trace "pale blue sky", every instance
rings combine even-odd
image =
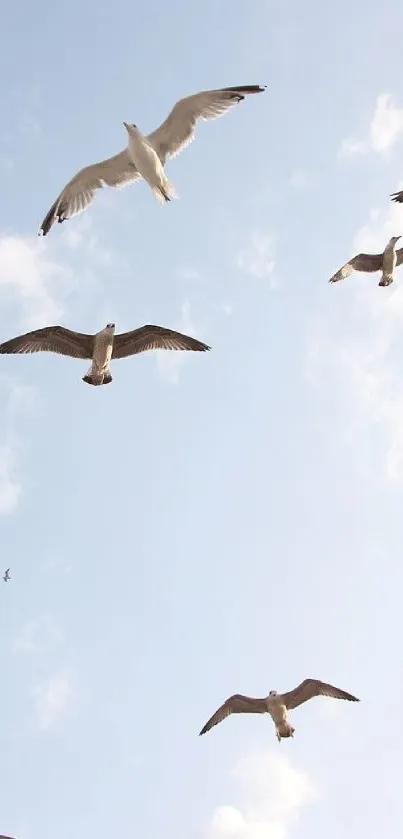
[[[389,290],[377,289],[377,278],[354,277],[332,288],[326,279],[359,248],[381,249],[391,234],[403,232],[403,208],[390,205],[388,196],[403,180],[402,7],[396,0],[372,8],[361,0],[328,8],[318,2],[244,0],[138,6],[117,0],[103,12],[98,3],[36,4],[18,1],[3,10],[0,37],[0,91],[3,113],[0,135],[0,339],[56,322],[89,333],[114,320],[119,332],[149,322],[190,331],[213,346],[210,354],[185,357],[151,354],[115,364],[113,385],[95,390],[81,382],[87,363],[48,355],[0,359],[0,523],[3,567],[11,566],[12,582],[0,588],[0,653],[3,687],[0,705],[0,831],[22,839],[137,837],[148,839],[334,839],[344,836],[396,837],[402,824],[400,698],[402,690],[401,637],[403,437],[403,273]],[[198,91],[233,84],[267,84],[266,93],[249,99],[216,122],[198,125],[195,143],[166,168],[181,198],[161,208],[144,183],[98,196],[88,213],[53,229],[44,241],[35,237],[41,221],[63,185],[80,167],[118,152],[127,142],[122,120],[136,122],[145,133],[158,126],[178,98]],[[363,699],[356,707],[319,699],[294,712],[295,739],[278,744],[271,721],[257,717],[231,718],[202,739],[197,733],[216,707],[234,691],[255,695],[291,688],[307,676],[329,680]]]

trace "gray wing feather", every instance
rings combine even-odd
[[[69,182],[62,191],[50,209],[41,226],[39,234],[47,235],[56,220],[60,223],[86,210],[93,200],[97,190],[105,186],[120,188],[139,179],[140,174],[131,160],[127,148],[123,152],[103,161],[86,167],[79,171]]]
[[[267,713],[266,699],[262,698],[253,698],[238,694],[236,694],[226,700],[207,722],[199,733],[200,735],[204,734],[231,714],[236,713]]]
[[[315,679],[306,679],[296,688],[289,692],[282,694],[282,698],[287,709],[293,709],[312,698],[320,695],[357,702],[360,701],[356,697],[334,686]]]
[[[115,336],[113,347],[112,358],[122,358],[153,349],[177,350],[200,351],[205,351],[211,349],[208,345],[196,339],[176,331],[153,325],[146,325],[138,329]]]
[[[400,191],[395,193],[390,196],[392,200],[398,203],[403,203],[403,191]]]
[[[403,248],[399,248],[401,249],[396,250],[396,267],[400,265],[403,261]]]
[[[382,268],[384,254],[368,254],[360,253],[350,260],[330,278],[329,282],[337,282],[344,279],[354,271],[369,272],[376,272]]]
[[[182,99],[177,102],[165,121],[154,131],[147,138],[158,154],[163,165],[167,157],[173,157],[180,153],[194,138],[195,126],[198,119],[209,120],[215,119],[223,115],[228,109],[242,101],[248,95],[263,92],[265,87],[257,85],[237,86],[214,90],[203,91]]]
[[[93,353],[94,336],[71,331],[61,326],[54,326],[32,331],[0,344],[0,354],[27,353],[33,353],[43,351],[47,351],[78,358],[91,358]]]

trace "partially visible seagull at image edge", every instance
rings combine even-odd
[[[27,353],[47,351],[76,358],[92,360],[91,367],[83,378],[84,382],[96,386],[104,385],[113,381],[109,364],[112,359],[119,359],[154,349],[193,351],[207,351],[211,349],[207,344],[176,331],[153,325],[147,325],[132,331],[115,335],[115,324],[111,323],[97,334],[86,334],[75,332],[58,325],[32,331],[0,344],[0,354]]]
[[[403,261],[403,247],[396,251],[396,243],[402,236],[393,236],[389,241],[383,253],[379,254],[369,254],[361,253],[352,258],[330,278],[329,282],[334,283],[342,280],[349,276],[353,271],[365,272],[369,273],[373,272],[382,271],[382,277],[378,284],[379,286],[386,287],[393,283],[395,267],[399,266]]]
[[[93,200],[97,190],[105,186],[120,188],[137,181],[142,177],[147,181],[159,202],[164,203],[176,196],[175,189],[166,176],[164,170],[165,161],[177,155],[194,140],[195,127],[198,119],[211,120],[218,118],[233,106],[238,104],[248,95],[263,92],[267,86],[253,85],[245,85],[200,92],[178,101],[165,121],[149,135],[143,135],[135,125],[124,122],[128,137],[128,145],[126,149],[115,156],[81,169],[66,185],[50,209],[40,227],[39,234],[46,236],[56,221],[60,223],[86,210]]]
[[[294,690],[281,694],[272,689],[266,698],[253,698],[238,694],[232,696],[226,700],[207,722],[199,733],[200,735],[204,734],[231,714],[236,713],[269,713],[276,727],[276,735],[279,742],[284,738],[293,737],[295,730],[288,721],[287,711],[295,708],[312,698],[318,696],[326,696],[356,702],[361,701],[354,696],[334,686],[315,679],[306,679]]]

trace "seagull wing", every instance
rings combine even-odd
[[[399,192],[394,193],[389,196],[393,199],[392,200],[398,203],[403,203],[403,191],[399,191]]]
[[[403,248],[399,248],[401,249],[396,250],[396,266],[399,266],[403,261]]]
[[[293,709],[312,698],[318,696],[326,696],[356,702],[361,701],[354,696],[336,687],[318,680],[312,679],[305,679],[301,684],[292,691],[282,694],[282,698],[287,709]]]
[[[208,345],[196,339],[176,331],[153,325],[146,325],[138,329],[115,336],[113,347],[112,358],[122,358],[152,349],[179,350],[204,351],[211,349]]]
[[[376,272],[382,268],[384,254],[368,254],[360,253],[354,257],[348,262],[331,277],[329,281],[333,283],[344,279],[350,275],[353,271],[372,272]]]
[[[48,351],[72,357],[85,359],[92,358],[94,342],[94,336],[75,332],[67,329],[61,326],[53,326],[32,331],[0,344],[0,354],[25,353],[31,353],[43,351]]]
[[[124,151],[104,161],[88,166],[79,171],[67,184],[50,209],[42,223],[39,234],[47,235],[56,220],[60,223],[86,210],[93,200],[96,190],[105,186],[121,188],[137,180],[141,177],[137,169],[131,160],[127,148]]]
[[[248,697],[240,694],[235,694],[226,700],[207,722],[199,733],[200,735],[204,734],[231,714],[236,713],[263,713],[267,712],[267,705],[265,699]]]
[[[195,125],[198,119],[211,120],[221,116],[230,108],[239,103],[248,95],[263,92],[266,88],[258,85],[251,85],[247,86],[237,86],[215,90],[203,91],[191,96],[182,99],[177,102],[167,118],[155,131],[146,137],[157,153],[163,165],[167,157],[173,157],[180,153],[194,138]]]

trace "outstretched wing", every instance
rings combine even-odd
[[[46,235],[56,221],[60,223],[86,210],[94,199],[96,191],[105,186],[122,188],[128,184],[140,179],[140,174],[131,160],[127,149],[122,152],[106,160],[86,167],[81,170],[69,181],[50,209],[42,223],[39,234]]]
[[[349,276],[353,271],[370,272],[376,272],[382,268],[383,260],[383,253],[374,255],[361,253],[354,257],[333,275],[328,281],[332,283],[342,280]]]
[[[53,326],[32,331],[0,344],[0,354],[27,353],[31,353],[43,351],[48,351],[72,357],[86,359],[92,357],[94,341],[94,336],[75,332],[67,329],[61,326]]]
[[[263,713],[267,712],[266,699],[253,698],[238,694],[235,694],[226,700],[207,722],[199,733],[200,735],[204,734],[231,714],[236,713]]]
[[[203,91],[182,99],[177,102],[167,118],[158,128],[147,137],[160,158],[163,164],[167,157],[173,157],[180,153],[194,138],[195,126],[198,119],[209,120],[218,118],[234,105],[238,104],[248,95],[263,92],[266,86],[254,85],[237,86],[214,90]]]
[[[152,349],[178,350],[189,351],[205,351],[211,349],[208,345],[196,339],[178,332],[158,326],[150,325],[146,325],[138,329],[115,336],[113,347],[112,358],[122,358]]]
[[[399,248],[401,249],[396,250],[396,266],[399,266],[403,261],[403,248]]]
[[[392,200],[398,203],[403,203],[403,191],[399,191],[399,192],[394,193],[390,196]]]
[[[334,686],[315,679],[305,679],[301,684],[292,691],[282,694],[282,698],[287,708],[292,709],[297,707],[312,698],[318,696],[325,696],[357,702],[361,701],[354,696]]]

